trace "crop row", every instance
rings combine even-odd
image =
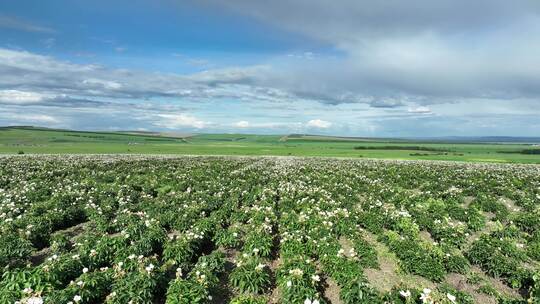
[[[499,302],[537,300],[540,286],[540,168],[536,166],[451,164],[446,163],[336,160],[280,158],[211,158],[93,157],[74,156],[65,158],[49,157],[15,157],[0,159],[0,263],[2,278],[0,285],[0,302],[5,303],[260,303],[329,303],[329,285],[336,286],[337,295],[343,303],[408,303],[413,302],[474,303],[473,295],[447,282],[448,274],[470,275],[473,266],[525,297],[492,294]],[[385,247],[397,258],[401,273],[421,276],[434,284],[431,288],[400,282],[388,291],[370,281],[365,274],[366,269],[378,269],[380,254],[373,242]]]

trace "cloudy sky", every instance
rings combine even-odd
[[[117,0],[113,1],[53,0],[0,1],[0,125],[30,125],[89,130],[156,130],[186,132],[227,132],[273,134],[303,133],[363,136],[464,136],[491,135],[540,136],[540,1],[536,0],[394,0],[378,1],[356,0]]]

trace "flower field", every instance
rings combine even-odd
[[[242,304],[275,303],[540,303],[540,166],[435,162],[261,157],[257,158],[136,156],[65,156],[0,157],[0,303],[119,303],[229,303]]]

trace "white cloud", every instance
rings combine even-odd
[[[428,114],[431,114],[432,112],[430,108],[426,106],[418,106],[416,107],[410,107],[408,110],[409,113]]]
[[[182,128],[192,128],[201,129],[207,127],[210,123],[198,119],[192,116],[185,114],[160,114],[156,115],[158,120],[154,122],[155,126],[161,127],[169,129]]]
[[[9,118],[16,121],[25,123],[44,124],[55,124],[60,122],[60,120],[50,115],[40,114],[23,114],[11,113]]]
[[[81,82],[85,85],[95,86],[97,87],[106,89],[111,90],[117,90],[123,87],[122,86],[121,84],[115,81],[111,81],[99,79],[86,79]]]
[[[0,103],[14,104],[18,104],[33,103],[41,102],[50,96],[34,92],[21,91],[17,90],[0,90]]]
[[[250,123],[247,121],[239,121],[235,123],[232,125],[239,128],[246,128],[250,126]]]
[[[330,122],[318,119],[314,119],[307,122],[307,127],[317,128],[326,129],[332,126],[332,123]]]
[[[479,98],[489,97],[508,100],[510,108],[513,98],[539,97],[540,63],[537,58],[540,51],[540,6],[539,0],[523,0],[518,3],[501,0],[480,0],[472,2],[463,0],[426,0],[392,1],[344,0],[338,5],[326,0],[278,0],[267,2],[244,0],[219,1],[215,0],[201,0],[226,7],[235,12],[253,17],[270,24],[332,45],[339,51],[339,55],[308,61],[289,62],[280,66],[283,71],[272,78],[273,83],[283,90],[324,102],[334,104],[360,101],[364,95],[375,97],[374,107],[394,107],[385,101],[400,96],[422,105],[446,103],[457,98]]]

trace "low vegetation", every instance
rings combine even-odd
[[[0,157],[0,303],[348,303],[538,303],[540,292],[540,167],[533,165],[516,165],[284,158],[168,157],[120,156],[25,156]]]
[[[388,146],[390,145],[382,146],[379,145],[375,146],[355,146],[354,149],[359,150],[409,150],[418,151],[439,152],[451,152],[453,151],[447,149],[435,148],[423,146],[416,146],[398,145],[394,145]]]
[[[505,144],[497,143],[495,138],[485,138],[488,142],[482,142],[482,138],[458,141],[446,140],[435,140],[431,141],[378,138],[319,136],[295,134],[291,135],[204,134],[182,134],[151,132],[88,132],[26,127],[0,127],[0,154],[143,154],[206,155],[228,155],[326,157],[371,158],[423,160],[436,160],[484,162],[540,163],[540,155],[527,151],[535,151],[530,144],[516,142],[519,138],[503,138]],[[533,137],[526,140],[535,140]]]

